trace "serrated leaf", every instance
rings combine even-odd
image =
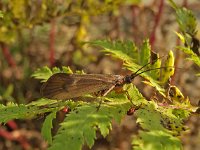
[[[191,60],[199,66],[200,66],[200,57],[199,57],[189,48],[178,46],[177,49],[181,50],[188,55],[189,55],[189,59]]]
[[[145,39],[142,45],[141,50],[139,57],[140,55],[140,65],[144,66],[145,65],[149,63],[150,62],[151,48],[148,38],[146,41]]]
[[[128,84],[124,86],[124,90],[127,91],[130,97],[131,98],[133,98],[131,100],[134,105],[138,106],[147,102],[147,100],[146,100],[135,86],[136,85],[130,84],[128,86]]]
[[[183,120],[187,118],[190,113],[190,110],[185,110],[180,108],[180,110],[176,110],[181,114],[177,115],[174,111],[175,108],[159,106],[154,102],[152,101],[150,102],[149,102],[140,106],[140,109],[137,110],[135,114],[136,114],[137,118],[137,122],[141,125],[142,128],[149,131],[156,130],[162,131],[170,133],[174,135],[178,135],[181,133],[179,132],[185,131],[185,128],[183,124]]]
[[[37,104],[37,102],[31,103],[26,105],[22,104],[19,105],[14,103],[9,103],[6,105],[0,105],[0,123],[5,123],[9,121],[9,120],[18,119],[30,119],[37,116],[38,115],[42,115],[47,112],[51,112],[55,110],[59,110],[63,108],[63,106],[66,106],[67,104],[67,102],[62,102],[62,101],[54,103],[49,104],[50,101],[49,101],[46,99],[47,102],[43,102],[43,105],[41,101]]]
[[[162,117],[159,111],[156,111],[157,107],[159,107],[155,104],[157,103],[155,103],[151,102],[147,103],[141,106],[141,108],[135,113],[137,117],[137,123],[139,123],[143,129],[150,130],[161,130],[166,131],[166,130],[161,123]]]
[[[69,66],[67,66],[69,67],[63,66],[62,67],[63,72],[69,74],[73,74],[73,72]]]
[[[5,123],[9,121],[9,120],[16,119],[27,118],[31,118],[33,117],[33,113],[38,110],[36,107],[28,107],[22,104],[19,105],[12,103],[8,104],[6,105],[8,106],[1,105],[0,111],[1,113],[0,117],[0,121],[1,123]]]
[[[36,101],[34,101],[28,104],[27,106],[43,106],[53,104],[58,102],[58,100],[46,99],[47,98],[42,98]]]
[[[99,46],[103,48],[103,52],[107,52],[105,53],[110,54],[114,57],[118,58],[124,61],[125,62],[133,62],[137,60],[137,48],[133,42],[129,41],[123,41],[125,42],[119,41],[114,41],[114,42],[106,40],[98,40],[96,41],[86,42],[93,45]]]
[[[53,119],[56,118],[56,111],[51,112],[49,115],[48,115],[43,123],[41,131],[41,133],[45,140],[48,141],[49,144],[52,144],[52,138],[51,129],[53,128],[52,123]]]
[[[50,76],[56,73],[58,73],[63,72],[68,74],[72,74],[72,70],[68,67],[62,67],[62,69],[60,69],[56,67],[52,68],[52,70],[46,66],[45,67],[37,69],[32,75],[32,77],[36,78],[37,79],[41,79],[41,82],[46,82]]]
[[[88,144],[91,149],[92,145],[94,145],[94,139],[96,139],[96,131],[94,130],[90,130],[92,129],[88,126],[84,126],[86,127],[82,130],[84,130],[84,135],[83,135],[87,144],[87,146]]]
[[[196,36],[194,35],[198,32],[196,32],[196,28],[197,24],[196,19],[194,15],[191,11],[187,9],[182,7],[178,7],[173,1],[174,0],[168,0],[173,8],[175,9],[176,13],[176,18],[179,25],[179,27],[182,33],[187,33],[192,36]]]
[[[42,81],[40,82],[46,82],[49,77],[53,74],[51,70],[52,69],[49,69],[46,65],[45,67],[37,69],[32,75],[32,77],[36,78],[37,79],[41,79]]]
[[[104,137],[108,134],[110,129],[111,129],[111,123],[113,119],[117,120],[121,120],[121,119],[124,115],[130,106],[131,104],[128,100],[120,99],[119,100],[115,99],[116,100],[112,102],[107,104],[101,104],[101,106],[99,110],[97,110],[97,108],[98,104],[90,103],[92,104],[84,105],[79,107],[74,111],[69,114],[68,114],[63,123],[61,123],[61,127],[58,132],[58,133],[54,138],[52,146],[48,149],[52,150],[63,149],[63,147],[67,147],[67,149],[76,150],[77,150],[81,149],[82,145],[86,142],[90,148],[91,148],[94,143],[94,141],[96,137],[96,130],[99,129],[101,133]]]
[[[93,41],[91,42],[87,42],[87,43],[103,47],[104,49],[103,51],[109,54],[122,60],[123,60],[124,64],[124,65],[126,68],[134,73],[138,71],[141,67],[141,66],[136,63],[138,61],[136,61],[138,57],[137,57],[138,55],[137,48],[134,43],[130,42],[131,41],[126,42],[122,42],[118,41],[117,42],[103,41]],[[164,92],[165,90],[159,86],[155,80],[150,76],[149,77],[148,73],[145,73],[141,74],[141,76],[148,80],[151,84],[150,85],[156,88],[163,96],[165,95]],[[147,39],[145,44],[144,44],[148,50],[150,50],[150,46],[148,46],[148,42]]]
[[[157,130],[157,131],[154,130],[149,132],[141,131],[139,133],[139,137],[133,139],[133,142],[132,142],[134,150],[178,150],[182,149],[182,147],[181,142],[179,138],[175,137],[170,134],[166,132]]]

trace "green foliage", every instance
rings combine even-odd
[[[87,43],[98,46],[102,47],[103,49],[102,51],[106,53],[108,55],[112,55],[114,57],[121,59],[126,65],[126,63],[128,64],[132,62],[135,62],[138,58],[137,52],[137,48],[133,42],[129,41],[123,41],[125,42],[119,41],[114,41],[114,42],[107,40],[99,40],[95,41],[87,42]]]
[[[179,47],[181,46],[177,47],[180,51],[181,50],[189,56],[190,57],[186,59],[190,60],[194,61],[193,62],[199,66],[200,66],[200,59],[199,55],[198,57],[197,54],[195,54],[190,48],[184,47]]]
[[[157,130],[153,130],[148,132],[142,131],[139,132],[139,137],[135,137],[132,142],[134,150],[164,150],[162,149],[169,150],[178,150],[182,149],[181,143],[179,139],[166,132]]]
[[[56,119],[56,111],[54,111],[50,113],[46,118],[43,124],[41,132],[45,140],[47,140],[49,144],[52,144],[52,135],[51,130],[53,127],[52,122],[55,117]]]
[[[31,119],[37,116],[38,115],[42,115],[45,113],[60,109],[62,109],[64,105],[69,104],[66,102],[60,102],[44,99],[39,99],[39,100],[32,103],[26,105],[22,104],[18,105],[19,104],[9,103],[5,106],[6,105],[1,105],[0,107],[0,111],[2,114],[0,117],[0,123],[5,123],[9,121],[9,120],[16,119]]]
[[[179,46],[180,47],[176,47],[181,50],[189,56],[188,60],[189,59],[193,61],[199,66],[200,66],[200,59],[198,55],[199,53],[199,40],[195,38],[196,32],[197,34],[197,30],[196,28],[197,24],[196,19],[193,13],[189,10],[185,8],[178,7],[172,0],[169,0],[170,3],[173,8],[175,9],[176,13],[176,17],[179,24],[179,27],[181,31],[181,33],[176,33],[181,40],[185,45],[185,47]]]
[[[135,115],[137,118],[137,122],[144,131],[138,135],[142,138],[135,140],[138,148],[144,148],[148,147],[155,148],[161,148],[157,141],[161,141],[164,148],[174,147],[175,148],[181,148],[180,141],[176,136],[185,130],[184,121],[194,109],[191,109],[191,106],[189,102],[185,104],[176,106],[174,107],[170,105],[160,105],[156,102],[152,100],[151,101],[147,101],[133,84],[124,85],[124,89],[128,93],[117,94],[113,92],[103,98],[107,101],[102,103],[99,109],[96,108],[100,105],[96,97],[90,97],[95,100],[91,103],[81,102],[82,98],[79,99],[79,101],[72,103],[72,101],[60,101],[45,99],[41,99],[26,105],[9,104],[6,106],[2,105],[1,111],[4,115],[0,115],[0,122],[4,123],[12,119],[31,118],[48,113],[49,113],[43,124],[42,131],[45,140],[47,140],[50,145],[49,149],[53,150],[56,149],[61,149],[66,146],[69,149],[81,149],[82,145],[86,144],[91,148],[93,145],[96,138],[96,132],[98,129],[105,138],[109,133],[112,128],[111,125],[112,120],[120,122],[129,109],[129,108],[133,107],[137,108]],[[97,45],[103,47],[103,52],[117,58],[122,60],[126,68],[134,73],[141,67],[138,59],[138,55],[142,55],[150,54],[150,47],[147,39],[143,44],[142,48],[144,52],[139,52],[138,49],[133,42],[122,42],[98,41],[89,43],[93,45]],[[62,69],[56,68],[49,69],[48,67],[43,67],[43,68],[36,70],[32,76],[37,79],[41,79],[44,83],[52,74],[60,72],[71,73],[73,72],[67,67],[62,67]],[[63,123],[61,123],[57,134],[52,138],[51,132],[53,119],[56,117],[56,112],[68,105],[72,111],[67,115]],[[166,89],[164,89],[160,83],[153,78],[151,73],[144,72],[140,75],[145,78],[147,83],[157,90],[166,98]],[[149,64],[139,72],[152,68],[155,64],[151,65]],[[148,55],[148,59],[146,56],[140,56],[140,58],[143,58],[149,61],[151,56]],[[171,61],[168,61],[167,66],[172,66]],[[153,137],[149,139],[149,141],[147,137]],[[165,138],[167,140],[163,142]],[[172,52],[170,52],[171,56]]]
[[[41,82],[46,82],[47,79],[52,75],[56,73],[60,73],[61,72],[69,74],[72,74],[73,73],[71,69],[68,67],[63,66],[62,69],[60,69],[56,67],[55,66],[52,70],[50,69],[46,66],[45,67],[37,69],[32,75],[32,77],[36,78],[37,79],[41,79]]]
[[[182,7],[178,7],[173,1],[174,0],[168,0],[173,8],[176,12],[176,18],[179,25],[179,27],[182,33],[186,33],[192,36],[193,36],[197,33],[196,28],[197,24],[196,19],[192,11],[191,11],[187,9]]]
[[[185,128],[183,125],[183,120],[187,118],[189,116],[188,111],[189,110],[176,109],[168,107],[163,107],[158,105],[153,101],[148,102],[145,99],[139,92],[139,91],[134,88],[136,87],[131,87],[135,89],[136,90],[129,90],[129,94],[133,96],[138,96],[136,99],[140,101],[140,107],[141,108],[136,111],[135,116],[137,117],[137,121],[140,125],[144,131],[140,131],[139,133],[139,137],[134,136],[132,144],[134,149],[139,149],[137,150],[144,149],[159,149],[181,149],[181,143],[179,138],[174,136],[175,135],[179,135],[180,133],[181,132],[185,130]],[[138,101],[135,102],[138,103]]]
[[[99,102],[97,97],[89,96],[94,99],[91,103],[81,102],[85,100],[81,97],[75,102],[69,100],[65,101],[59,101],[47,99],[39,99],[29,104],[19,104],[9,103],[5,105],[0,105],[0,123],[5,123],[12,119],[31,119],[39,116],[46,117],[41,130],[44,139],[49,142],[50,150],[67,148],[68,149],[77,150],[81,149],[84,144],[87,144],[91,149],[96,138],[96,131],[99,131],[105,138],[112,129],[112,121],[114,120],[119,123],[126,114],[128,110],[132,107],[136,108],[134,115],[137,119],[137,123],[140,125],[141,129],[138,136],[133,139],[133,147],[136,149],[181,149],[182,145],[178,136],[186,130],[184,122],[197,108],[192,107],[188,99],[184,99],[181,103],[159,103],[153,99],[147,100],[133,84],[122,86],[126,93],[119,94],[112,92],[105,97],[99,98],[103,101],[98,109]],[[93,45],[100,46],[105,54],[119,59],[123,62],[124,68],[134,73],[143,73],[139,75],[145,79],[144,83],[148,84],[161,94],[160,102],[167,97],[167,91],[160,80],[160,69],[149,72],[142,72],[149,69],[158,68],[161,66],[161,61],[159,58],[151,64],[151,48],[148,40],[144,40],[143,44],[140,49],[136,47],[135,43],[130,41],[120,41],[99,40],[86,43]],[[0,29],[5,32],[0,32],[0,41],[9,42],[15,40],[16,33],[16,28],[40,23],[42,19],[48,19],[59,14],[60,11],[63,16],[66,11],[61,8],[55,8],[52,2],[41,1],[43,7],[39,8],[40,13],[34,15],[32,20],[27,19],[26,9],[32,3],[23,0],[19,1],[19,5],[16,0],[12,3],[9,1],[10,14],[5,14],[6,25],[4,23]],[[182,33],[178,34],[187,46],[179,48],[189,55],[194,62],[200,66],[200,60],[196,53],[191,50],[191,40],[196,33],[196,21],[192,13],[186,9],[177,7],[173,1],[169,0],[171,4],[176,11],[177,15],[177,19]],[[105,1],[106,7],[102,7],[104,3],[100,1],[88,1],[91,6],[101,6],[101,10],[94,7],[89,7],[88,11],[79,9],[73,9],[75,12],[84,16],[82,19],[86,22],[90,19],[83,15],[96,14],[103,11],[113,9],[113,2],[117,7],[122,1],[119,0],[114,2]],[[44,82],[55,73],[63,72],[69,74],[73,73],[69,67],[55,68],[49,69],[47,66],[36,70],[31,76]],[[51,131],[53,127],[52,123],[58,111],[67,106],[71,108],[71,112],[67,114],[64,120],[61,124],[57,134],[52,138]],[[81,23],[77,33],[77,43],[85,37],[86,29]],[[170,50],[168,58],[163,67],[174,67],[174,59],[173,54]],[[173,73],[174,69],[164,70],[165,77],[161,81],[166,82]],[[9,97],[13,91],[12,86],[9,86],[4,96]],[[8,37],[5,36],[10,27],[13,34]],[[14,17],[19,23],[19,25],[11,21]],[[39,19],[35,19],[35,15],[40,15]],[[147,65],[138,72],[137,72],[143,65]],[[48,10],[44,8],[48,6]],[[158,58],[160,56],[156,54]],[[81,74],[82,72],[77,72]]]
[[[140,63],[142,66],[145,65],[150,62],[150,57],[151,53],[150,55],[151,50],[150,43],[149,45],[149,40],[145,40],[143,43],[142,48],[141,46],[141,51],[139,57],[140,55]]]
[[[98,104],[86,104],[79,107],[74,111],[67,115],[67,116],[59,129],[58,133],[54,138],[52,146],[48,149],[52,150],[63,149],[61,148],[66,147],[69,149],[79,150],[85,142],[91,148],[94,143],[94,141],[96,138],[96,130],[99,130],[104,137],[108,135],[109,131],[112,127],[111,128],[111,123],[113,119],[119,122],[126,113],[126,112],[130,106],[130,102],[123,97],[124,98],[117,98],[113,99],[109,98],[110,102],[107,104],[102,103],[98,111],[97,108]]]

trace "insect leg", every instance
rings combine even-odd
[[[105,96],[111,91],[115,88],[115,85],[112,86],[108,89],[103,92],[105,93],[102,93],[102,96]],[[100,99],[99,105],[97,107],[97,112],[99,110],[102,103],[102,99]]]

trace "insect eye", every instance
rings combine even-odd
[[[124,79],[125,82],[127,83],[131,83],[132,81],[131,77],[130,76],[126,76]]]

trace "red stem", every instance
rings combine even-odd
[[[16,141],[20,143],[24,150],[26,150],[30,149],[30,145],[23,135],[20,135],[16,137],[12,132],[9,132],[4,129],[0,128],[0,137],[2,137],[8,140],[12,141]]]
[[[187,7],[188,5],[188,1],[186,0],[184,0],[182,5],[183,7]]]
[[[12,130],[14,130],[18,129],[18,127],[15,121],[11,120],[6,123]]]
[[[49,45],[50,53],[49,62],[51,67],[53,67],[55,64],[55,20],[52,20],[51,23],[51,28],[49,36]]]
[[[156,35],[155,37],[156,30],[158,26],[161,16],[161,15],[163,11],[164,4],[164,0],[160,0],[160,3],[158,13],[156,14],[154,22],[155,22],[153,28],[152,32],[150,36],[150,42],[152,49],[156,40]]]
[[[16,67],[16,63],[9,50],[8,46],[4,43],[0,43],[0,44],[2,51],[3,54],[6,60],[10,67],[15,68]]]

